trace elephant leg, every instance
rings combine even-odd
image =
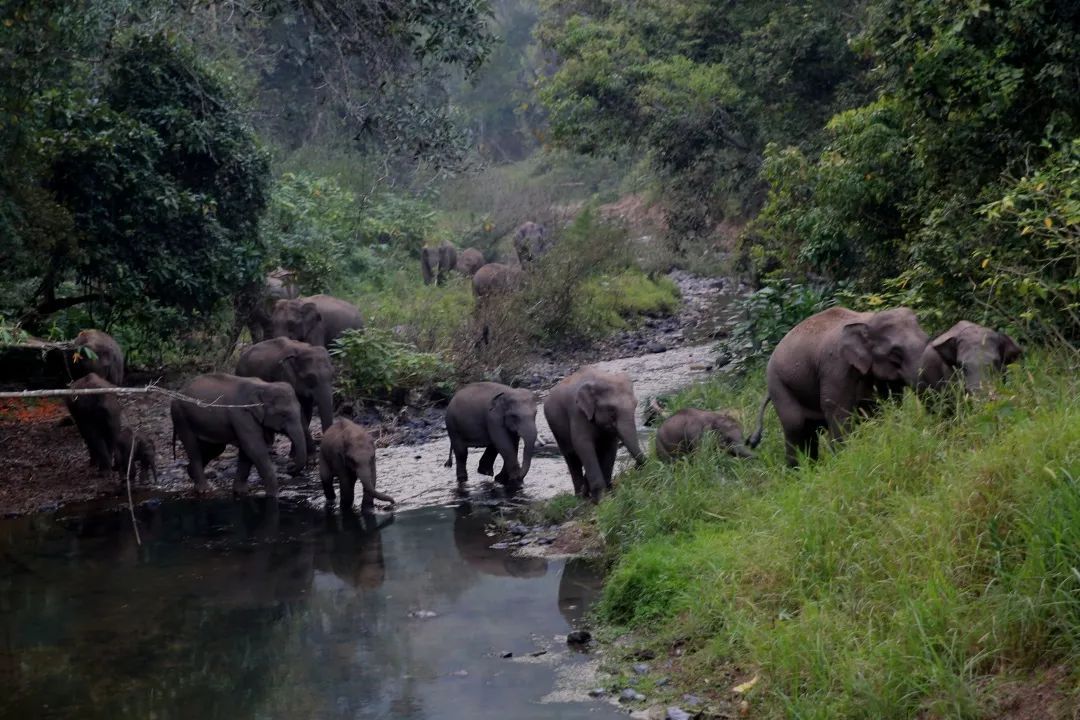
[[[584,475],[581,462],[574,450],[572,446],[562,441],[556,435],[556,444],[567,465],[571,478],[575,495],[581,497],[586,496],[587,492]]]
[[[605,438],[597,443],[597,454],[605,488],[610,489],[612,486],[612,478],[618,447],[618,440],[613,437],[609,439]]]
[[[276,472],[270,460],[269,449],[263,437],[263,429],[259,428],[249,431],[245,428],[238,431],[238,445],[241,457],[246,456],[255,466],[265,486],[267,497],[277,497],[278,491]]]
[[[319,469],[320,479],[323,489],[327,507],[331,507],[335,499],[335,492],[333,484],[334,475],[329,461],[324,457],[320,456],[319,463]]]
[[[457,465],[456,470],[456,479],[459,484],[465,484],[468,480],[467,466],[468,446],[461,442],[451,439],[451,451],[453,454]]]
[[[204,468],[207,461],[204,457],[202,444],[193,431],[184,422],[174,422],[174,429],[188,457],[188,474],[194,483],[196,492],[201,493],[209,492],[210,488],[204,473]]]
[[[606,482],[597,449],[592,438],[587,438],[575,443],[575,451],[583,467],[589,495],[594,503],[598,503],[601,499],[606,488]]]
[[[350,512],[353,510],[355,491],[355,484],[357,480],[356,474],[351,470],[347,470],[339,476],[341,500],[341,508],[342,512]]]
[[[248,489],[248,480],[252,466],[252,460],[241,450],[238,455],[236,474],[233,485],[233,491],[234,495],[241,496],[247,495]]]
[[[785,452],[787,464],[791,467],[798,467],[800,452],[809,455],[814,451],[812,447],[816,431],[815,423],[809,419],[803,407],[787,388],[778,384],[775,388],[770,387],[774,407],[777,413],[783,432],[785,440]]]
[[[494,464],[495,460],[498,456],[498,450],[493,444],[486,447],[478,465],[477,472],[482,475],[490,476],[494,475]]]
[[[310,426],[313,415],[313,400],[308,397],[299,400],[301,411],[301,421],[307,449],[308,456],[313,457],[316,450],[315,443],[310,430]]]
[[[504,439],[500,439],[496,446],[500,456],[503,461],[502,467],[495,480],[503,484],[509,483],[513,477],[516,483],[520,477],[520,466],[518,460],[518,450],[520,439],[518,435],[513,433],[507,433],[508,444]]]

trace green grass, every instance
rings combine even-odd
[[[669,466],[653,463],[621,477],[618,491],[598,509],[598,524],[615,561],[598,613],[606,623],[647,631],[657,648],[684,641],[683,679],[692,687],[731,663],[761,672],[751,702],[764,717],[992,717],[998,681],[1032,678],[1040,669],[1080,657],[1080,383],[1075,356],[1032,353],[989,400],[946,402],[947,412],[933,413],[911,395],[861,425],[838,452],[794,471],[783,466],[782,438],[771,410],[759,459],[742,463],[711,449]],[[736,387],[725,377],[682,394],[671,405],[735,408],[750,428],[763,383],[758,372]]]
[[[598,275],[588,279],[583,285],[575,303],[574,312],[575,326],[587,335],[602,336],[628,327],[642,316],[649,315],[671,314],[679,305],[679,292],[676,284],[664,275],[651,280],[645,273],[636,268],[628,268],[613,274]]]

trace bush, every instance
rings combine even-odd
[[[583,283],[573,306],[574,325],[579,334],[590,337],[601,337],[615,331],[627,328],[642,316],[653,316],[669,314],[677,309],[679,299],[678,286],[666,276],[652,280],[643,272],[635,268],[628,268],[613,274],[598,275],[588,279]]]
[[[335,341],[330,352],[340,363],[339,386],[342,393],[349,398],[381,401],[390,399],[400,405],[414,392],[427,393],[434,390],[446,393],[453,387],[453,370],[439,354],[421,352],[411,345],[396,338],[391,331],[370,327],[363,330],[348,330]]]
[[[776,345],[790,329],[806,318],[825,309],[831,304],[830,295],[825,289],[797,283],[782,279],[768,281],[765,287],[732,302],[732,309],[738,320],[732,325],[729,335],[720,343],[718,350],[738,368],[742,368],[751,360],[768,356]]]

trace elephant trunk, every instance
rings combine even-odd
[[[527,475],[529,471],[536,444],[537,434],[535,424],[531,424],[527,427],[522,428],[520,435],[524,445],[523,450],[521,470],[521,478],[524,479]]]
[[[328,380],[325,386],[317,391],[316,400],[320,417],[323,432],[325,433],[333,423],[334,419],[333,414],[333,402],[332,391]]]
[[[619,439],[639,465],[645,463],[645,456],[641,449],[633,416],[631,413],[629,416],[619,420],[616,428]]]
[[[749,459],[755,457],[755,453],[741,443],[736,443],[730,446],[729,451],[733,456],[740,458],[745,458]]]
[[[285,432],[289,438],[292,444],[292,449],[290,455],[296,470],[300,472],[307,464],[307,444],[301,421],[297,412],[296,417],[290,419],[285,428]]]

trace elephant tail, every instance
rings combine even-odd
[[[764,421],[764,414],[767,407],[771,400],[771,398],[767,392],[761,403],[758,414],[757,423],[757,427],[755,431],[749,439],[747,445],[752,449],[756,448],[760,443],[762,438]]]
[[[447,459],[445,463],[444,462],[444,467],[449,468],[453,466],[453,459],[454,455],[453,450],[453,446],[451,443],[449,454]]]
[[[175,462],[176,459],[176,439],[177,435],[176,431],[175,422],[174,422],[171,442],[172,452],[172,457]],[[156,468],[155,470],[155,482],[156,480]]]

